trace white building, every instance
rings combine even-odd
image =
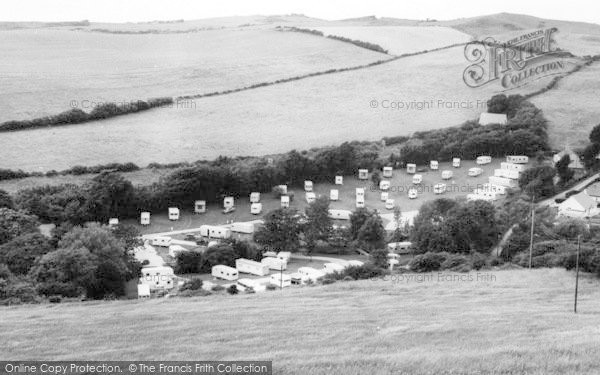
[[[563,202],[558,205],[558,214],[562,216],[577,218],[582,218],[591,217],[596,215],[600,212],[597,207],[597,202],[589,196],[584,192],[582,192],[577,194],[570,197]]]

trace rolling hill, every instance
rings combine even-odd
[[[272,360],[275,374],[380,374],[399,373],[422,374],[595,374],[600,364],[599,327],[597,323],[600,316],[600,281],[584,274],[580,282],[579,314],[572,313],[574,274],[557,268],[529,271],[493,271],[465,274],[421,274],[422,282],[405,280],[341,282],[326,286],[297,288],[252,295],[223,295],[184,299],[74,303],[55,305],[0,307],[0,345],[4,357],[13,360],[71,360],[75,358],[91,360],[241,360]]]

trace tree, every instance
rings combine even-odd
[[[0,245],[6,243],[14,238],[24,234],[38,232],[39,223],[36,217],[28,214],[23,211],[18,211],[7,208],[0,208]]]
[[[235,261],[237,257],[235,252],[231,246],[226,244],[221,244],[209,247],[203,254],[202,259],[202,264],[200,268],[200,272],[210,272],[213,266],[218,265],[226,265],[231,267],[235,267]]]
[[[349,234],[351,240],[357,240],[360,230],[367,220],[374,215],[374,212],[369,211],[367,208],[358,208],[350,215],[350,223]]]
[[[381,179],[381,175],[379,171],[377,170],[376,170],[372,173],[371,178],[371,180],[375,189],[378,189]]]
[[[27,233],[14,238],[8,242],[0,246],[0,263],[4,263],[10,268],[11,272],[17,275],[23,275],[27,274],[34,264],[37,259],[49,252],[54,250],[49,241],[42,235],[38,233]]]
[[[308,206],[305,211],[306,219],[306,223],[304,226],[304,232],[308,248],[312,250],[318,241],[326,241],[332,233],[332,220],[329,216],[329,199],[325,196],[321,196]]]
[[[400,207],[395,207],[394,210],[394,221],[396,224],[394,231],[391,238],[391,242],[399,242],[404,241],[408,238],[404,232],[404,228],[402,228],[402,216]]]
[[[11,197],[6,191],[2,190],[0,190],[0,208],[3,208],[14,209],[14,203]]]
[[[380,216],[375,214],[368,218],[361,228],[358,233],[357,240],[368,248],[371,249],[375,249],[382,248],[385,244],[385,229],[382,220]]]
[[[447,251],[457,253],[488,253],[492,247],[498,240],[498,224],[496,221],[495,209],[492,203],[480,200],[460,204],[448,212],[448,217],[444,224],[445,230],[452,240],[447,246]]]
[[[535,199],[546,197],[553,195],[555,190],[554,183],[554,177],[556,174],[556,170],[549,166],[539,166],[527,169],[520,174],[518,182],[520,188],[529,195],[535,197]]]
[[[201,252],[191,251],[183,251],[177,253],[175,259],[176,259],[176,263],[173,271],[177,274],[186,274],[199,273],[203,263],[203,256]]]
[[[102,173],[92,179],[91,183],[87,187],[88,200],[86,204],[86,210],[92,219],[101,222],[107,222],[109,218],[124,216],[128,216],[132,211],[135,200],[134,189],[130,181],[123,178],[120,174],[112,173]]]
[[[113,233],[116,238],[123,242],[127,250],[130,250],[141,245],[140,237],[141,233],[137,227],[133,225],[124,224],[120,224],[113,229]]]
[[[255,242],[275,251],[289,251],[294,252],[298,250],[300,245],[300,226],[298,213],[295,209],[281,208],[270,212],[264,218],[264,225],[257,230],[254,235]]]
[[[388,251],[384,249],[376,249],[370,252],[370,261],[377,267],[385,269],[388,267]]]
[[[595,126],[594,126],[589,135],[590,142],[593,144],[600,144],[600,124],[599,124]]]
[[[221,242],[228,245],[232,248],[236,255],[236,258],[243,258],[258,261],[262,260],[262,256],[261,252],[256,245],[247,241],[232,238]]]
[[[565,184],[572,179],[574,175],[574,171],[569,168],[569,165],[571,161],[569,154],[565,154],[555,165],[556,171],[560,179],[561,184]]]
[[[489,113],[505,113],[508,108],[507,96],[503,94],[499,94],[492,96],[492,98],[487,101],[487,108]]]

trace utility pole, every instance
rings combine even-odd
[[[535,209],[534,200],[534,196],[532,193],[531,212],[531,225],[530,238],[529,265],[529,269],[533,268],[532,267],[532,255],[533,251],[534,231],[534,225]]]
[[[283,288],[283,276],[282,278],[283,272],[283,264],[280,264],[280,290],[284,289]]]
[[[574,307],[574,313],[577,313],[577,309],[578,289],[579,269],[580,246],[581,235],[578,235],[578,243],[576,259],[576,281],[575,286]]]

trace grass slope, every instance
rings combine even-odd
[[[530,271],[489,271],[496,279],[488,281],[477,281],[478,273],[470,273],[474,281],[439,281],[437,273],[423,283],[380,281],[342,282],[326,287],[308,287],[253,295],[215,296],[186,300],[162,300],[7,307],[0,308],[0,344],[3,359],[71,360],[76,359],[101,360],[191,360],[274,360],[274,373],[283,374],[430,374],[434,373],[475,374],[596,374],[600,367],[600,281],[584,275],[580,284],[580,314],[572,314],[573,274],[560,269]]]

